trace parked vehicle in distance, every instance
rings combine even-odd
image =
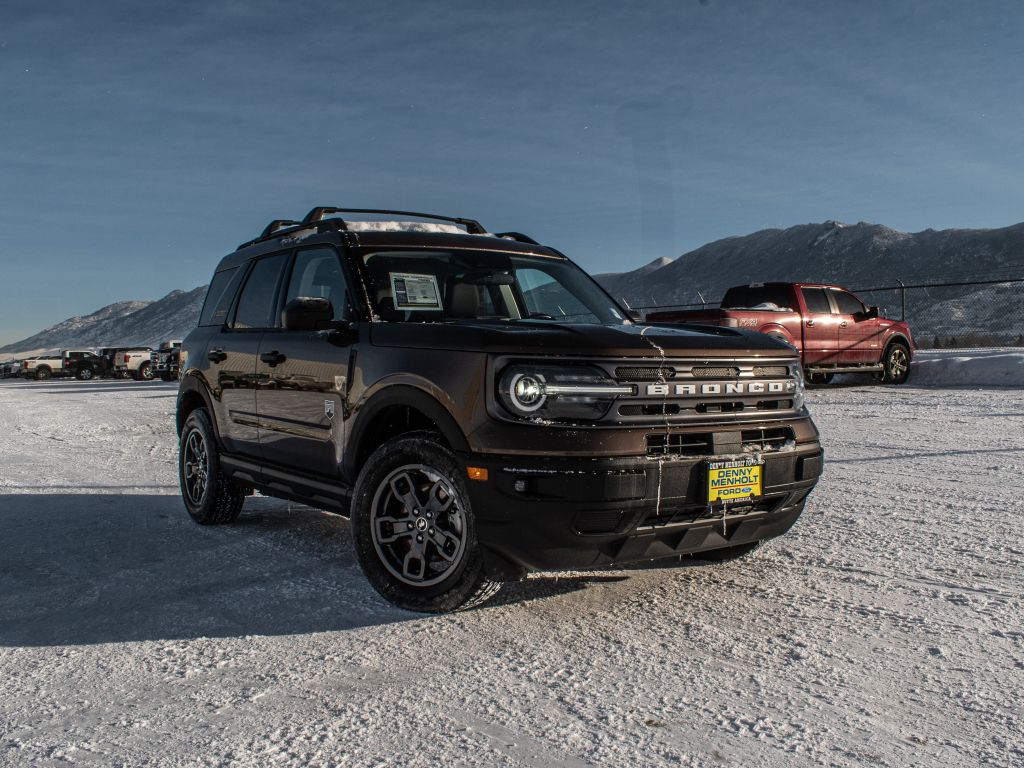
[[[800,354],[809,381],[827,384],[836,373],[874,373],[878,379],[895,385],[907,382],[915,347],[908,322],[886,318],[878,307],[869,307],[850,291],[835,285],[800,283],[756,283],[729,288],[717,309],[654,311],[647,315],[648,322],[702,324],[754,330],[782,339],[796,348]]]
[[[719,562],[740,558],[793,526],[822,470],[823,452],[806,407],[801,362],[792,346],[772,337],[736,328],[684,328],[639,325],[594,280],[558,251],[517,233],[490,234],[475,220],[401,212],[315,208],[301,221],[279,221],[219,261],[196,328],[184,340],[176,415],[181,493],[187,511],[200,524],[231,523],[253,490],[351,516],[352,539],[364,574],[383,597],[407,609],[440,612],[472,604],[529,571],[585,568],[687,557]],[[347,215],[368,213],[434,219],[433,232],[410,231],[409,222],[352,222]]]
[[[116,375],[122,378],[133,378],[137,380],[151,380],[153,376],[153,367],[151,357],[152,350],[146,346],[137,348],[123,349],[116,353],[114,357],[115,364],[113,369]]]
[[[90,350],[67,350],[62,353],[63,364],[62,369],[63,376],[70,376],[83,381],[90,380],[108,374],[110,369],[106,360],[94,351]]]
[[[16,377],[20,375],[21,367],[21,361],[6,361],[0,364],[0,378],[5,378]]]
[[[54,356],[39,356],[26,359],[23,363],[21,369],[21,376],[25,378],[40,380],[44,380],[49,379],[54,376],[62,376],[64,358],[60,355]]]
[[[158,350],[151,353],[151,362],[153,367],[154,375],[167,382],[177,380],[179,371],[179,361],[182,340],[172,340],[160,343]]]

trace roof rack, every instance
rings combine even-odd
[[[268,237],[281,228],[293,226],[299,226],[303,223],[295,220],[279,219],[275,219],[270,222],[260,235],[259,239],[263,239]]]
[[[390,214],[445,221],[459,224],[466,227],[468,233],[477,235],[488,234],[484,227],[477,221],[472,219],[405,211],[381,209],[347,209],[332,207],[314,207],[300,223],[306,225],[313,224],[323,220],[326,216],[336,213],[373,214]],[[347,228],[341,220],[341,228]]]

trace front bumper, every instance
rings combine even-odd
[[[479,540],[494,571],[582,569],[652,560],[740,545],[781,535],[795,523],[822,470],[823,452],[818,442],[798,444],[795,449],[765,453],[763,496],[755,501],[712,507],[706,503],[706,456],[657,460],[645,457],[609,459],[496,457],[473,455],[464,458],[466,465],[488,469],[488,481],[467,481]]]

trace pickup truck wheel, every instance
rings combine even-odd
[[[83,381],[91,380],[93,377],[93,370],[87,366],[79,369],[76,374],[76,379]]]
[[[182,497],[187,510],[194,521],[202,525],[222,524],[235,522],[241,511],[248,490],[229,479],[221,471],[214,433],[208,414],[204,408],[198,408],[190,414],[182,430],[179,445],[179,481]]]
[[[149,363],[142,363],[138,369],[137,374],[137,379],[140,380],[149,381],[153,379],[153,373]]]
[[[905,383],[909,377],[910,369],[910,355],[909,350],[905,345],[895,341],[887,347],[883,360],[884,369],[883,382],[896,385]]]
[[[46,366],[42,366],[36,369],[35,376],[36,380],[45,380],[51,378],[52,373],[50,369]]]
[[[690,559],[712,563],[727,563],[742,558],[751,554],[762,547],[766,543],[765,539],[749,543],[730,547],[692,554]]]
[[[357,558],[371,585],[386,599],[400,608],[422,612],[438,613],[467,608],[485,601],[500,587],[485,577],[481,552],[476,539],[475,523],[461,468],[453,455],[431,432],[414,432],[391,439],[370,456],[357,479],[352,505],[351,522]]]

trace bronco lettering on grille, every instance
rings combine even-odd
[[[659,383],[646,385],[646,396],[686,396],[709,395],[750,394],[778,394],[796,391],[796,385],[795,381],[773,382],[758,381],[754,382],[692,383],[666,384]]]

